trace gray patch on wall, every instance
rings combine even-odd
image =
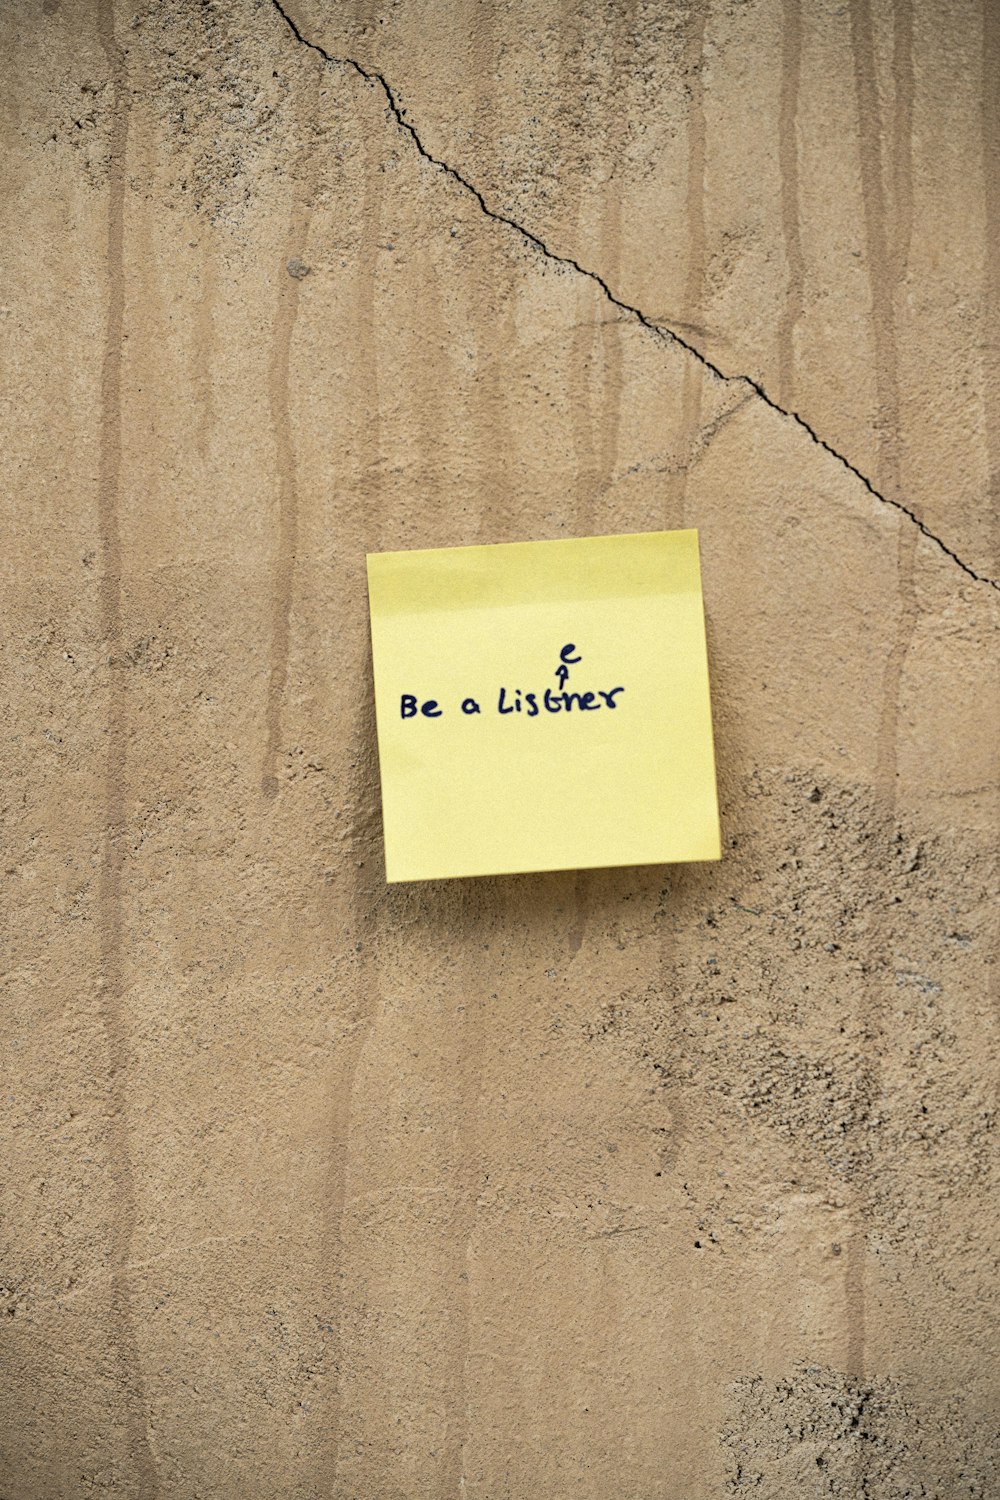
[[[931,1405],[889,1378],[861,1380],[830,1368],[799,1366],[788,1378],[771,1383],[760,1377],[742,1378],[731,1387],[729,1416],[721,1434],[726,1464],[726,1495],[752,1495],[757,1500],[866,1500],[986,1500],[1000,1493],[1000,1441],[996,1430],[967,1413],[958,1399]]]

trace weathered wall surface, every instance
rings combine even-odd
[[[389,0],[378,3],[13,0],[5,8],[3,315],[5,492],[3,566],[4,1188],[0,1493],[4,1500],[474,1497],[485,1500],[903,1497],[985,1500],[998,1494],[996,1062],[997,486],[998,87],[1000,6],[984,1],[627,0]],[[382,875],[363,552],[682,525],[701,528],[726,852],[721,864],[386,887]]]

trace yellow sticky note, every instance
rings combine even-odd
[[[720,842],[697,532],[688,530],[368,555],[368,574],[387,877],[390,882],[532,871],[718,859]]]

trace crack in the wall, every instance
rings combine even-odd
[[[1000,592],[1000,582],[975,571],[904,503],[880,491],[847,457],[824,440],[800,413],[777,402],[759,381],[748,375],[728,375],[672,327],[654,321],[639,309],[616,296],[602,276],[568,256],[550,250],[540,237],[515,220],[489,206],[480,190],[457,170],[428,150],[384,75],[365,67],[353,58],[331,55],[322,45],[306,37],[279,0],[271,2],[298,43],[314,52],[329,65],[351,69],[363,80],[382,91],[398,127],[408,135],[423,158],[453,180],[474,199],[485,216],[510,228],[548,260],[570,269],[596,284],[610,303],[664,342],[676,345],[695,358],[713,377],[726,384],[744,384],[774,412],[800,426],[814,443],[854,476],[877,501],[900,512],[931,542],[973,580]]]

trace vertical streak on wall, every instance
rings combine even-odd
[[[288,268],[305,258],[312,213],[312,185],[307,127],[301,123],[309,118],[318,93],[322,70],[317,68],[312,75],[314,89],[300,103],[295,123],[303,141],[290,164],[292,204],[288,235],[282,265],[276,269],[278,289],[272,328],[272,351],[268,374],[268,400],[275,454],[278,489],[278,514],[272,606],[271,661],[265,711],[265,743],[261,782],[262,794],[271,801],[278,792],[277,763],[289,663],[291,618],[299,524],[297,469],[290,410],[290,366],[292,343],[301,295],[301,275],[292,275]]]
[[[984,281],[983,292],[983,337],[984,361],[983,382],[985,413],[984,429],[987,455],[988,512],[994,522],[993,550],[994,570],[1000,572],[1000,362],[997,355],[997,316],[1000,309],[1000,7],[995,0],[983,0],[983,156],[985,219]]]
[[[876,426],[879,483],[890,486],[893,496],[898,492],[898,412],[892,270],[888,242],[887,214],[883,178],[882,145],[873,24],[869,0],[850,0],[851,36],[858,114],[860,169],[867,247],[867,257],[875,349],[875,370],[877,409]]]
[[[891,163],[894,222],[891,241],[886,202],[873,21],[869,0],[850,0],[850,23],[859,126],[860,171],[872,305],[877,411],[878,484],[890,496],[901,496],[900,408],[896,330],[896,297],[904,280],[909,250],[911,210],[912,23],[909,0],[898,0],[894,10],[893,58],[894,104]],[[898,532],[897,569],[899,616],[883,674],[882,705],[876,761],[876,782],[890,809],[895,809],[899,700],[906,657],[918,611],[914,585],[916,528],[902,525]],[[848,1317],[848,1373],[859,1376],[865,1372],[865,1207],[863,1190],[855,1183],[857,1221],[848,1245],[845,1283]],[[866,1036],[879,1030],[871,996],[862,1028]]]
[[[591,322],[587,312],[591,305],[588,287],[577,287],[577,311],[572,330],[571,367],[579,372],[579,394],[571,405],[570,426],[573,434],[575,495],[566,498],[572,531],[585,535],[604,528],[597,524],[597,506],[605,493],[596,450],[601,437],[600,414],[595,417],[592,387],[603,349],[600,329]],[[586,66],[596,70],[601,53],[592,58],[593,42],[586,24],[590,17],[575,0],[567,0],[561,11],[561,31],[565,40],[559,84],[561,97],[570,98]],[[573,884],[568,932],[569,955],[574,958],[583,944],[590,912],[591,873],[582,869],[566,879]],[[575,196],[575,237],[585,242],[590,232],[585,213],[591,204],[582,179]],[[613,287],[614,268],[607,268],[604,274]],[[588,120],[591,137],[596,131],[595,122]]]
[[[782,227],[788,270],[784,311],[778,327],[779,402],[790,408],[794,401],[794,333],[803,309],[804,267],[800,227],[797,121],[801,77],[802,33],[801,0],[783,0],[782,63],[779,114],[779,153]]]
[[[703,69],[703,52],[708,0],[692,0],[688,13],[684,68],[688,98],[687,122],[688,142],[688,164],[685,208],[688,234],[688,259],[685,283],[683,320],[699,331],[701,349],[708,354],[708,339],[700,327],[703,314],[706,236],[705,215],[706,127]],[[674,499],[676,525],[685,526],[686,513],[687,471],[700,421],[704,366],[691,357],[685,367],[681,393],[682,467],[679,474]]]
[[[365,651],[358,653],[357,675],[348,685],[348,699],[356,705],[349,761],[353,775],[344,802],[352,823],[344,859],[352,874],[349,926],[344,947],[353,947],[353,1014],[333,1053],[326,1127],[326,1166],[322,1195],[323,1228],[319,1249],[323,1282],[331,1302],[322,1310],[331,1332],[332,1396],[324,1419],[326,1426],[316,1446],[317,1494],[339,1495],[346,1375],[344,1312],[351,1300],[345,1281],[345,1214],[348,1206],[350,1155],[356,1106],[354,1092],[366,1049],[375,1029],[379,995],[377,952],[379,899],[385,897],[381,870],[374,867],[377,844],[371,828],[378,815],[374,709],[370,639]],[[355,325],[346,329],[345,344],[352,353],[355,397],[353,474],[345,476],[337,505],[337,547],[342,567],[363,566],[366,544],[376,550],[382,544],[371,519],[381,516],[382,414],[379,352],[378,249],[382,233],[382,143],[379,135],[366,129],[362,111],[358,154],[363,156],[365,192],[359,222],[354,225],[357,275],[349,302]],[[383,1452],[373,1445],[368,1463],[374,1490],[379,1493],[388,1485]],[[348,532],[354,524],[361,530],[355,537]]]
[[[456,1281],[456,1334],[454,1395],[447,1414],[445,1454],[442,1466],[442,1494],[464,1494],[466,1490],[469,1441],[472,1429],[469,1371],[472,1330],[472,1304],[475,1263],[476,1208],[479,1195],[479,1105],[485,1039],[483,1005],[472,981],[466,1003],[459,1066],[459,1140],[460,1206],[457,1217],[465,1264]]]
[[[577,314],[573,321],[570,359],[572,368],[579,373],[579,387],[568,417],[574,448],[574,496],[567,497],[572,527],[586,533],[594,528],[598,480],[596,448],[601,420],[594,410],[593,389],[598,377],[601,351],[600,331],[592,318],[590,288],[581,284],[576,287]],[[561,54],[558,87],[560,96],[569,99],[585,72],[596,72],[604,58],[603,37],[594,38],[587,23],[591,18],[575,0],[566,0],[560,11]],[[565,205],[573,217],[574,238],[585,241],[589,238],[594,194],[590,186],[588,177],[571,176],[573,202]],[[586,121],[590,138],[600,129],[588,113]],[[589,107],[590,88],[582,96]]]
[[[509,352],[518,348],[517,280],[505,258],[498,256],[494,288],[495,312],[477,345],[477,358],[470,391],[470,428],[477,471],[476,492],[484,498],[479,507],[474,542],[485,544],[513,539],[521,502],[517,478],[519,463],[516,435],[510,421],[512,367]],[[502,90],[497,87],[499,56],[495,34],[495,10],[490,6],[476,6],[469,12],[473,57],[472,86],[476,88],[474,112],[484,139],[499,139],[504,128]],[[469,327],[474,322],[468,309],[464,314]]]
[[[892,251],[892,271],[893,291],[897,299],[905,284],[911,245],[913,208],[912,173],[914,79],[913,48],[913,21],[911,0],[896,0],[893,9],[893,70],[894,90],[892,178],[895,222]],[[902,431],[897,432],[897,445],[902,445]]]
[[[273,589],[271,659],[265,711],[265,743],[261,782],[262,795],[273,800],[278,792],[277,760],[281,731],[282,710],[287,684],[295,561],[298,543],[298,502],[295,455],[291,427],[289,377],[292,338],[299,305],[301,282],[282,265],[277,271],[278,287],[276,307],[272,327],[272,351],[268,379],[268,398],[275,452],[278,489],[278,510]],[[285,255],[286,264],[302,254],[307,240],[309,209],[294,203]]]
[[[459,1253],[453,1291],[454,1314],[450,1321],[453,1331],[452,1370],[441,1467],[440,1493],[444,1498],[466,1494],[470,1436],[473,1432],[469,1378],[472,1332],[473,1291],[476,1260],[477,1209],[481,1188],[479,1111],[488,1019],[485,984],[496,983],[501,993],[502,973],[485,980],[482,956],[473,946],[463,959],[460,983],[465,993],[456,1009],[461,1015],[458,1031],[455,1086],[453,1092],[456,1121],[456,1162],[458,1177],[455,1213],[455,1238]],[[475,883],[466,883],[470,910],[455,913],[474,933],[477,929]]]
[[[876,433],[879,484],[897,493],[895,398],[890,357],[893,329],[882,177],[881,146],[872,18],[868,0],[850,0],[851,41],[858,112],[860,166],[876,360]],[[865,1283],[866,1239],[865,1197],[863,1183],[850,1182],[855,1198],[852,1229],[846,1245],[845,1292],[847,1327],[846,1373],[858,1378],[864,1376],[867,1308]],[[880,786],[884,786],[885,769],[883,759],[887,745],[895,746],[896,682],[888,665],[883,678],[883,711],[879,737],[877,774]],[[892,440],[887,446],[885,427],[889,423]]]
[[[600,242],[600,263],[604,268],[604,277],[611,287],[617,286],[620,276],[622,249],[622,198],[624,174],[618,178],[618,169],[623,166],[627,141],[626,122],[632,116],[627,104],[627,90],[632,74],[630,51],[636,29],[636,0],[625,0],[622,5],[611,12],[617,22],[612,31],[614,45],[610,61],[611,77],[604,93],[608,103],[605,137],[609,145],[612,169],[603,194]],[[599,329],[603,388],[597,436],[598,477],[596,495],[606,495],[612,487],[618,462],[622,408],[622,330],[620,320],[602,320]]]
[[[109,705],[104,780],[104,835],[99,881],[99,901],[101,1014],[106,1037],[109,1070],[108,1143],[112,1180],[110,1317],[112,1338],[121,1367],[129,1453],[136,1467],[139,1500],[153,1500],[158,1489],[146,1418],[146,1397],[130,1294],[129,1267],[137,1217],[137,1200],[129,1137],[127,1072],[128,1050],[124,1011],[124,875],[128,728],[121,662],[122,632],[122,556],[119,511],[122,469],[122,356],[124,325],[124,219],[129,98],[125,56],[115,37],[113,0],[102,0],[98,13],[99,36],[110,71],[113,103],[110,134],[107,247],[108,308],[101,371],[101,418],[98,497],[101,548],[100,627],[107,656]]]
[[[869,0],[850,0],[851,29],[860,134],[860,168],[872,302],[877,408],[878,484],[889,496],[902,498],[899,389],[895,323],[895,298],[904,278],[909,248],[912,82],[912,21],[908,0],[898,0],[894,10],[894,49],[893,72],[896,92],[891,171],[896,230],[890,243],[885,195],[873,25]],[[917,529],[902,525],[899,530],[897,573],[901,617],[885,670],[876,772],[879,787],[891,806],[895,805],[898,701],[904,665],[917,611],[913,580]]]

